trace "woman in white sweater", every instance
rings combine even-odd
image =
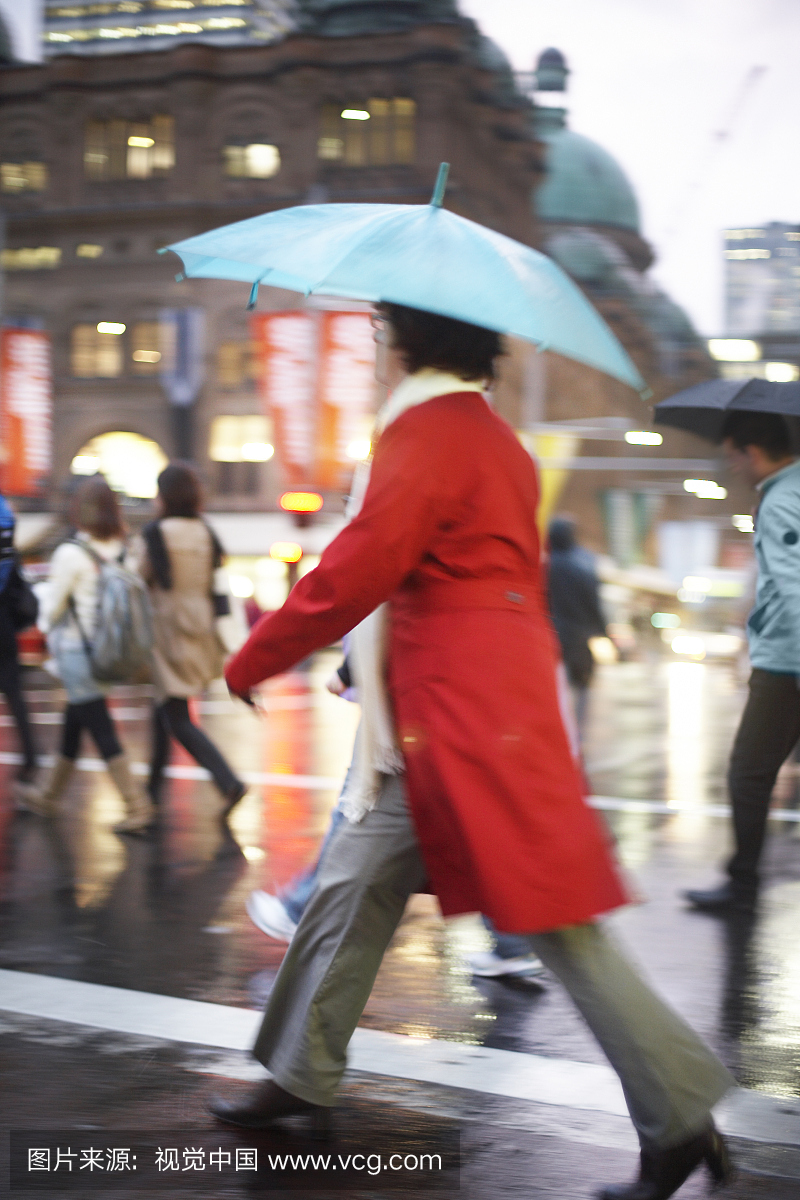
[[[127,817],[114,828],[121,833],[141,832],[153,822],[153,809],[141,786],[131,776],[128,760],[121,745],[105,699],[109,687],[92,676],[88,648],[96,628],[98,559],[109,561],[120,558],[125,550],[123,525],[117,498],[104,479],[98,475],[80,484],[70,504],[70,518],[77,531],[76,536],[58,546],[51,560],[50,573],[43,606],[42,623],[48,636],[48,645],[68,697],[61,737],[61,751],[49,780],[43,788],[17,785],[19,805],[46,817],[56,814],[58,803],[73,774],[83,731],[89,731],[125,804]]]

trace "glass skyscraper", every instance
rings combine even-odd
[[[772,222],[760,228],[729,229],[725,233],[725,286],[726,332],[729,337],[753,337],[772,334],[800,334],[800,226]]]

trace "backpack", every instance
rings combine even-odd
[[[77,539],[69,539],[91,557],[98,569],[96,626],[93,641],[89,641],[80,625],[74,600],[70,597],[70,607],[90,663],[93,677],[100,682],[115,683],[140,681],[149,667],[154,640],[152,613],[146,584],[138,575],[125,568],[120,560],[105,560],[85,542]]]

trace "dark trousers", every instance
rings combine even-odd
[[[62,756],[73,761],[77,758],[84,729],[90,734],[102,758],[107,761],[123,753],[113,721],[104,698],[99,697],[85,702],[68,704],[65,711],[61,750]]]
[[[240,782],[220,752],[202,730],[191,721],[187,698],[171,697],[163,703],[155,706],[153,716],[153,747],[149,788],[151,795],[155,796],[159,790],[165,768],[169,761],[170,743],[172,736],[184,747],[197,763],[209,771],[215,784],[224,796],[228,796]]]
[[[749,893],[758,887],[758,866],[763,847],[771,795],[779,769],[800,739],[800,692],[797,678],[793,675],[775,673],[754,668],[749,683],[749,695],[734,742],[729,769],[729,788],[732,805],[736,850],[727,867],[733,883]]]
[[[16,723],[24,759],[21,774],[28,775],[36,768],[36,749],[26,704],[23,696],[21,671],[15,649],[11,650],[6,646],[6,652],[0,652],[0,689],[4,694],[10,711]]]

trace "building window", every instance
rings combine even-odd
[[[87,179],[101,181],[134,178],[142,179],[162,175],[172,169],[175,161],[174,146],[174,121],[171,116],[157,115],[144,122],[134,122],[118,119],[103,121],[89,121],[85,128],[84,166]]]
[[[120,323],[101,322],[97,324],[79,324],[73,327],[71,334],[71,374],[76,377],[85,378],[112,378],[122,374],[124,358],[124,341],[125,325]]]
[[[31,161],[20,163],[4,162],[0,163],[0,188],[3,192],[14,193],[25,191],[45,190],[48,185],[48,171],[47,164],[43,162]]]
[[[99,435],[83,446],[72,460],[70,470],[73,475],[91,476],[99,472],[104,476],[112,489],[133,498],[154,498],[157,493],[157,478],[169,461],[160,446],[153,440],[131,432],[116,431]]]
[[[158,322],[149,321],[136,323],[131,330],[131,355],[133,372],[138,375],[151,375],[158,374],[162,357],[160,326]]]
[[[228,341],[220,344],[217,353],[217,382],[220,387],[228,389],[238,388],[258,379],[258,362],[254,343],[247,341]]]
[[[225,173],[231,178],[250,178],[263,179],[270,178],[277,174],[281,165],[280,152],[275,145],[254,143],[246,145],[226,145],[223,149],[225,165]]]
[[[41,246],[39,247],[26,247],[15,249],[5,249],[0,256],[0,264],[7,270],[23,270],[50,269],[60,266],[62,255],[62,248]]]
[[[260,415],[248,415],[240,416],[227,415],[216,417],[211,424],[209,447],[209,458],[217,464],[217,492],[223,495],[255,495],[259,493],[260,474],[258,464],[270,460],[274,454],[271,423],[267,417]]]
[[[209,448],[209,456],[212,461],[224,463],[245,462],[260,462],[267,461],[273,456],[274,450],[272,443],[272,426],[268,418],[262,415],[226,415],[215,417],[211,424]]]
[[[407,98],[382,99],[373,97],[365,107],[344,108],[334,104],[327,104],[322,107],[320,136],[318,142],[318,157],[323,160],[336,161],[348,166],[412,164],[415,157],[415,102]]]

